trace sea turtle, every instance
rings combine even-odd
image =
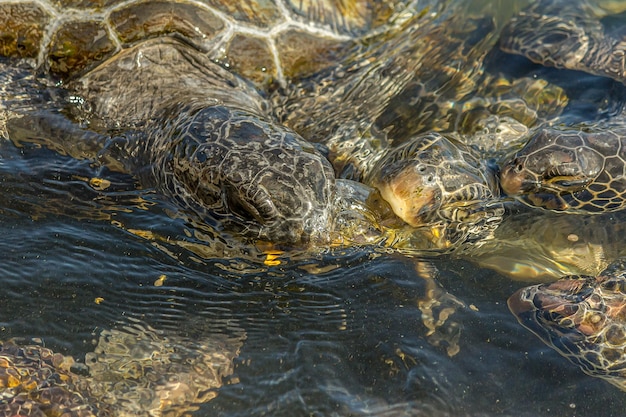
[[[173,334],[167,335],[138,320],[115,328],[103,330],[93,351],[86,354],[83,363],[44,347],[41,341],[13,340],[0,342],[0,417],[21,416],[38,417],[56,415],[83,417],[92,416],[175,416],[186,415],[196,409],[199,404],[211,400],[217,395],[216,391],[233,372],[233,361],[237,356],[245,337],[241,334],[231,336],[206,334],[194,339]]]
[[[618,108],[599,112],[586,120],[549,126],[541,126],[532,131],[527,144],[502,163],[501,184],[504,192],[530,205],[567,213],[603,215],[589,221],[596,224],[596,230],[609,230],[613,233],[618,232],[611,245],[618,249],[611,256],[624,256],[617,236],[621,235],[622,213],[613,213],[626,208],[626,154],[624,150],[624,135],[626,131],[624,112]],[[522,324],[588,374],[603,378],[626,391],[624,365],[624,298],[623,293],[625,273],[623,258],[619,258],[598,273],[567,275],[555,282],[531,286],[517,291],[509,300],[509,307]],[[557,0],[538,1],[511,20],[501,34],[500,47],[506,52],[523,55],[535,63],[563,69],[575,70],[612,79],[621,83],[626,83],[625,41],[623,27],[625,6],[623,2],[586,2],[567,3]],[[573,225],[584,217],[568,216]],[[601,266],[608,260],[601,256],[596,265]],[[619,107],[623,106],[624,97],[619,98]]]
[[[624,114],[608,114],[609,120],[587,120],[576,125],[545,126],[537,129],[532,133],[526,146],[503,163],[501,181],[503,189],[507,194],[520,197],[526,203],[554,210],[573,212],[605,212],[626,209],[626,156],[623,139],[626,127]],[[501,33],[500,46],[504,51],[523,55],[536,63],[608,77],[621,82],[626,82],[626,70],[623,14],[620,25],[614,24],[620,21],[619,17],[613,17],[614,22],[602,20],[609,12],[587,2],[566,3],[556,0],[536,2],[531,8],[514,17]],[[610,11],[614,13],[625,11],[623,7]]]
[[[533,332],[544,342],[583,370],[587,374],[605,379],[621,389],[626,391],[626,330],[626,261],[622,257],[596,276],[588,275],[574,275],[566,276],[555,282],[531,286],[521,289],[509,298],[508,305],[521,324]]]
[[[498,193],[490,171],[451,138],[425,132],[427,125],[406,125],[422,108],[401,115],[394,99],[412,97],[416,103],[432,102],[440,92],[447,100],[471,94],[481,74],[479,64],[495,42],[496,32],[489,19],[464,19],[439,2],[417,5],[405,2],[331,1],[319,5],[307,2],[262,2],[108,1],[94,5],[90,2],[37,0],[31,3],[0,3],[1,53],[12,60],[2,66],[3,87],[0,132],[20,146],[41,144],[77,158],[87,158],[110,168],[134,174],[144,186],[154,185],[218,229],[234,230],[246,236],[281,244],[328,242],[336,217],[339,196],[337,182],[355,179],[383,188],[380,193],[397,209],[394,198],[405,199],[404,188],[385,187],[405,169],[390,169],[398,158],[412,159],[402,166],[425,170],[409,177],[422,183],[411,191],[426,190],[412,203],[416,210],[393,210],[408,225],[430,227],[435,220],[435,238],[446,248],[489,235],[504,211],[495,201]],[[454,157],[439,168],[429,154],[434,147]],[[40,69],[40,77],[14,63],[16,57]],[[446,51],[459,58],[457,67],[449,69]],[[458,71],[467,62],[468,71]]]
[[[613,22],[601,19],[614,16],[626,10],[626,5],[620,2],[582,0],[572,3],[561,0],[542,0],[533,3],[530,7],[512,18],[502,31],[499,45],[506,52],[523,55],[535,63],[560,68],[582,71],[597,75],[609,77],[622,82],[626,81],[626,64],[625,58],[626,44],[623,38],[623,21],[618,18]]]
[[[626,208],[626,125],[611,123],[604,123],[586,127],[553,127],[541,128],[531,136],[528,143],[502,166],[501,180],[502,188],[508,195],[519,196],[522,200],[532,205],[559,211],[597,213],[621,210]]]
[[[0,2],[0,53],[8,59],[0,67],[1,89],[0,132],[19,146],[42,145],[77,158],[83,158],[138,176],[144,186],[152,184],[218,228],[232,228],[248,236],[283,244],[326,240],[337,223],[337,208],[353,208],[342,190],[352,190],[347,180],[359,180],[377,188],[368,198],[384,200],[392,214],[408,225],[402,230],[426,229],[431,245],[446,249],[467,243],[484,243],[503,217],[493,170],[472,152],[473,134],[485,130],[487,142],[479,141],[478,149],[487,150],[502,126],[517,141],[529,125],[509,116],[516,111],[471,97],[494,80],[482,75],[482,63],[497,34],[489,19],[475,20],[435,2],[427,6],[404,1],[378,2],[365,0],[316,2],[268,1],[124,1],[36,0],[32,2]],[[367,211],[361,194],[357,196],[355,206]],[[411,246],[415,240],[401,236],[399,245]],[[101,398],[109,388],[105,383],[96,396]],[[508,137],[502,147],[511,147]]]

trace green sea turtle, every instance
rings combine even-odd
[[[198,405],[215,397],[224,380],[233,373],[234,362],[245,338],[242,334],[230,336],[205,334],[196,338],[165,334],[144,323],[134,321],[118,328],[103,330],[93,351],[86,354],[83,362],[48,349],[39,341],[13,340],[0,342],[0,415],[4,417],[21,416],[37,417],[58,415],[82,417],[93,416],[181,416],[196,410]]]
[[[623,258],[610,265],[597,276],[585,275],[574,275],[566,276],[555,282],[532,286],[521,289],[509,298],[508,305],[521,324],[530,330],[549,346],[555,349],[587,374],[605,379],[621,389],[626,391],[626,330],[626,264]]]
[[[386,28],[403,8],[402,0],[391,5],[365,2],[291,3],[265,1],[259,2],[129,2],[111,1],[99,3],[66,1],[56,3],[40,2],[1,2],[2,56],[26,62],[64,82],[68,90],[59,90],[60,100],[49,100],[48,106],[10,100],[21,93],[7,85],[17,85],[18,71],[2,70],[7,91],[2,95],[6,112],[5,135],[19,142],[48,141],[48,146],[76,157],[100,160],[111,167],[149,178],[166,192],[203,215],[209,212],[215,223],[231,221],[244,234],[280,243],[292,243],[322,235],[329,226],[335,176],[328,161],[296,132],[274,123],[269,103],[263,96],[271,87],[329,66],[336,53],[353,45],[356,39]],[[76,114],[68,118],[60,113],[71,111],[73,100],[86,100]],[[43,86],[36,82],[26,87],[34,97]]]
[[[310,2],[177,2],[109,1],[96,4],[71,1],[50,3],[44,0],[26,3],[0,2],[2,25],[0,52],[9,59],[0,70],[3,81],[0,132],[20,146],[40,144],[77,158],[86,158],[115,170],[133,173],[145,187],[153,185],[218,229],[233,230],[248,237],[287,245],[314,242],[328,243],[337,221],[336,207],[354,206],[369,211],[364,202],[341,203],[341,191],[351,187],[337,183],[355,179],[377,187],[395,210],[389,211],[413,227],[435,228],[433,245],[447,248],[489,236],[504,212],[496,201],[499,190],[494,186],[493,173],[452,137],[426,133],[439,117],[431,113],[412,124],[426,103],[444,113],[450,109],[434,104],[439,97],[450,102],[479,88],[482,59],[495,43],[496,29],[490,19],[464,19],[439,1],[426,6],[403,2],[329,1],[319,7]],[[406,187],[387,186],[413,166],[419,174],[406,177],[419,183],[406,194]],[[400,111],[399,98],[416,101],[415,109],[406,114]],[[452,156],[448,163],[433,162],[432,153]],[[424,190],[410,205],[395,203]],[[458,66],[450,69],[448,53],[458,58]],[[32,65],[43,75],[34,76]],[[16,60],[31,67],[16,65]]]
[[[531,136],[529,142],[507,162],[502,167],[501,182],[503,190],[510,195],[517,195],[524,201],[532,205],[559,211],[596,213],[616,211],[626,208],[626,157],[625,140],[626,126],[613,123],[603,123],[588,127],[541,128]]]
[[[608,121],[587,120],[584,124],[540,127],[533,132],[524,148],[503,163],[501,183],[504,190],[509,195],[518,196],[528,204],[559,211],[578,212],[605,212],[626,209],[626,196],[624,134],[626,130],[623,114],[617,114]],[[611,78],[622,83],[626,81],[625,43],[623,29],[623,15],[613,16],[614,22],[603,20],[608,14],[624,12],[624,5],[610,4],[618,9],[602,10],[601,5],[583,1],[573,4],[550,0],[538,2],[512,19],[503,30],[500,41],[500,47],[507,52],[520,54],[539,64],[580,71]]]
[[[490,19],[472,19],[437,2],[427,6],[401,1],[254,2],[118,1],[87,2],[38,0],[31,2],[0,2],[0,53],[8,59],[0,67],[1,89],[0,132],[19,146],[43,145],[76,158],[85,158],[114,169],[136,175],[144,185],[152,184],[217,228],[234,229],[248,236],[278,243],[327,242],[339,222],[342,236],[352,220],[363,220],[346,212],[372,208],[361,193],[345,196],[352,180],[360,180],[378,190],[367,196],[389,209],[379,222],[403,220],[407,226],[388,244],[415,248],[413,230],[424,229],[429,244],[446,249],[469,243],[485,243],[504,216],[493,170],[471,150],[506,152],[539,120],[520,98],[527,83],[499,84],[481,72],[484,57],[492,48],[497,31]],[[72,388],[66,392],[98,392],[97,398],[105,396],[110,386],[95,384],[99,371],[90,373],[86,391]],[[564,104],[557,92],[556,106],[548,106],[558,113]],[[474,97],[476,92],[486,93],[487,98]]]
[[[589,375],[603,378],[626,391],[624,367],[624,277],[622,213],[613,213],[626,208],[626,154],[624,150],[626,129],[623,111],[618,110],[574,124],[563,123],[551,126],[540,126],[532,131],[527,144],[502,163],[501,183],[504,192],[530,205],[571,214],[596,214],[591,218],[566,215],[569,224],[594,225],[593,230],[602,234],[608,230],[613,237],[604,240],[613,251],[607,260],[604,250],[600,251],[594,267],[602,270],[568,274],[557,281],[523,288],[509,298],[509,307],[523,325]],[[535,63],[562,69],[575,70],[612,79],[622,83],[626,82],[625,42],[623,28],[625,6],[623,2],[586,2],[567,3],[557,0],[538,1],[513,18],[501,33],[500,46],[506,52],[523,55]],[[574,242],[580,237],[576,230],[572,235]]]
[[[561,0],[540,0],[511,19],[502,31],[499,45],[504,51],[522,55],[539,64],[573,70],[577,70],[608,77],[621,81],[626,81],[626,64],[625,59],[626,44],[623,39],[623,21],[618,18],[613,22],[601,20],[604,18],[617,15],[626,10],[626,6],[620,2],[583,0],[572,3]]]

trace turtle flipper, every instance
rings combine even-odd
[[[30,70],[25,70],[17,66],[11,66],[0,63],[0,100],[0,136],[10,140],[19,147],[31,144],[43,146],[64,155],[68,155],[77,159],[86,159],[97,160],[101,158],[109,140],[108,136],[83,128],[65,115],[63,110],[70,110],[67,92],[49,84],[47,79],[38,77]],[[121,158],[110,161],[110,166],[121,172],[127,172],[128,168],[123,164]]]

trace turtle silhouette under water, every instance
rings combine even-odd
[[[0,415],[8,417],[17,416],[36,417],[58,415],[82,417],[93,416],[176,416],[185,415],[197,409],[199,404],[213,399],[225,379],[233,373],[234,363],[245,338],[244,333],[230,335],[208,334],[196,338],[167,334],[139,321],[132,321],[125,325],[101,331],[94,350],[86,354],[83,362],[75,361],[73,357],[54,352],[40,343],[24,340],[12,340],[0,342]]]

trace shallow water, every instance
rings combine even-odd
[[[1,146],[0,174],[3,191],[0,210],[2,269],[0,328],[1,337],[41,337],[49,348],[80,358],[93,348],[94,333],[137,317],[166,332],[217,332],[227,334],[243,328],[247,337],[229,384],[221,388],[217,398],[203,405],[196,415],[347,416],[570,416],[621,415],[626,403],[624,393],[602,381],[586,376],[520,326],[506,308],[506,298],[522,284],[464,261],[440,259],[434,261],[440,272],[439,285],[463,303],[447,321],[452,331],[460,326],[459,354],[449,357],[445,345],[433,346],[421,318],[418,302],[425,297],[428,282],[416,270],[417,260],[394,253],[381,254],[370,250],[348,250],[270,267],[237,273],[231,260],[202,260],[185,249],[167,252],[154,241],[120,227],[122,221],[162,235],[181,230],[181,224],[166,214],[167,205],[145,191],[135,191],[129,178],[119,178],[119,189],[106,197],[118,201],[92,202],[100,194],[75,177],[97,177],[89,166],[44,150],[20,150],[6,143]],[[140,196],[154,200],[147,210],[131,204]],[[154,284],[161,275],[167,276],[161,287]]]
[[[626,407],[626,394],[602,380],[588,377],[520,326],[506,306],[506,298],[525,283],[466,261],[444,257],[431,260],[440,272],[435,282],[422,271],[419,259],[391,251],[360,248],[318,252],[292,259],[281,257],[275,266],[257,262],[257,253],[230,258],[227,245],[208,244],[198,225],[177,214],[174,205],[149,189],[139,189],[132,177],[116,174],[35,146],[19,148],[7,142],[0,143],[0,284],[0,338],[37,337],[54,350],[79,358],[91,350],[99,331],[138,319],[171,334],[246,334],[246,339],[234,369],[215,399],[202,405],[197,416],[620,416]],[[622,105],[621,86],[600,78],[540,68],[521,58],[507,57],[507,71],[536,74],[589,92],[570,104],[571,118],[602,105]],[[456,310],[433,336],[428,335],[420,307],[432,289]],[[112,184],[102,191],[90,178],[106,178]],[[446,335],[458,335],[458,352],[454,351],[457,342],[446,342]]]

